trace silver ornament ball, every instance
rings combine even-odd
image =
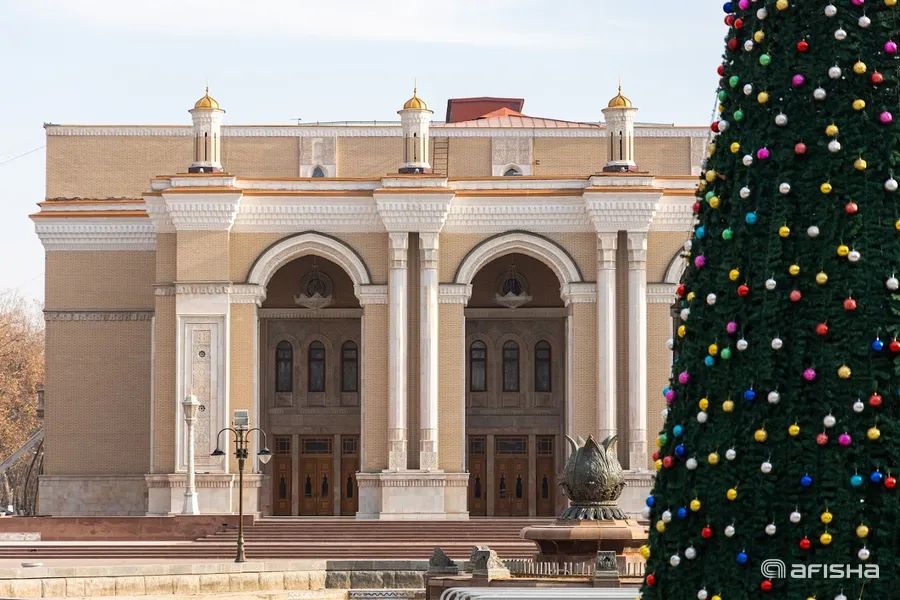
[[[783,341],[779,338],[775,337],[771,342],[771,347],[775,350],[780,350],[783,346]]]
[[[666,345],[667,349],[672,350],[673,350],[674,346],[674,340],[673,338],[669,338],[666,343]]]
[[[746,40],[743,47],[745,51],[749,52],[753,50],[754,48],[754,42],[751,40]]]
[[[743,339],[738,340],[736,344],[737,349],[740,351],[744,351],[748,348],[749,344],[746,339],[741,338]]]
[[[859,27],[864,29],[869,27],[871,24],[871,19],[864,15],[859,18],[858,23]]]
[[[724,532],[725,536],[730,538],[734,536],[736,532],[734,525],[730,525],[725,528]]]
[[[853,404],[853,411],[856,413],[861,413],[865,410],[865,405],[862,401],[858,400]]]
[[[848,255],[848,260],[853,263],[854,263],[858,262],[861,258],[861,253],[855,250],[851,250],[849,254]]]
[[[754,90],[753,85],[748,83],[743,87],[743,91],[745,95],[750,96],[753,92]]]
[[[801,520],[801,513],[797,511],[795,511],[791,513],[790,518],[791,523],[798,524]]]
[[[772,463],[771,463],[767,461],[761,464],[760,469],[762,473],[767,474],[771,473],[773,467]]]
[[[715,304],[717,300],[717,296],[716,295],[711,293],[707,296],[706,301],[708,305],[715,305]]]
[[[825,7],[824,12],[827,17],[834,17],[837,13],[837,7],[832,4],[830,4]]]
[[[891,192],[895,192],[900,186],[897,181],[892,177],[886,181],[884,185],[885,190]]]
[[[779,185],[779,189],[780,193],[785,194],[785,195],[790,193],[791,189],[791,187],[789,183],[785,182]]]
[[[788,117],[782,113],[776,116],[775,121],[776,125],[780,126],[782,127],[787,125],[788,123]]]
[[[768,12],[766,8],[759,8],[757,12],[757,18],[760,20],[764,20],[768,17]]]
[[[814,238],[818,236],[820,232],[819,228],[817,226],[813,225],[814,226],[810,226],[807,230],[807,233],[810,238]]]
[[[662,513],[661,519],[662,518],[663,523],[670,523],[672,519],[672,515],[671,511],[667,510]]]
[[[841,152],[842,146],[839,141],[835,140],[831,140],[828,144],[828,150],[833,153]]]
[[[858,552],[858,558],[861,560],[865,561],[869,559],[871,555],[869,550],[865,547],[862,547]]]
[[[740,193],[741,198],[745,199],[748,198],[751,194],[751,189],[748,187],[742,187],[739,193]]]
[[[681,560],[680,556],[676,555],[672,555],[669,560],[670,565],[674,567],[676,567],[680,564]]]
[[[821,88],[816,88],[813,93],[813,95],[815,99],[820,101],[825,99],[827,95],[827,93],[825,89]]]
[[[684,552],[686,559],[687,557],[690,561],[691,560],[695,559],[697,555],[697,551],[696,550],[693,546],[689,546]]]
[[[766,289],[770,291],[775,290],[777,286],[777,283],[775,279],[770,278],[766,280],[765,285]]]
[[[777,404],[780,400],[780,396],[779,392],[775,391],[772,391],[768,393],[767,399],[770,404]]]
[[[900,287],[900,281],[895,276],[891,276],[891,277],[887,279],[886,284],[885,284],[888,290],[895,291]]]
[[[702,589],[697,592],[697,596],[698,600],[707,600],[708,596],[708,594],[707,590],[703,589]]]
[[[834,36],[836,40],[841,41],[845,40],[847,37],[847,33],[844,29],[839,29],[834,32]]]
[[[769,523],[765,528],[765,532],[766,534],[771,536],[775,535],[775,534],[777,530],[776,525],[773,523]]]
[[[842,71],[839,67],[835,65],[829,69],[828,74],[831,79],[839,79],[842,75]]]
[[[706,423],[708,419],[708,415],[705,411],[700,411],[697,415],[697,421],[700,423]]]
[[[829,414],[823,420],[825,427],[829,428],[834,427],[836,423],[836,419],[833,415]]]
[[[732,448],[726,451],[726,456],[727,460],[731,461],[735,459],[737,455],[736,451]]]
[[[743,157],[742,160],[743,165],[748,167],[752,165],[754,161],[753,156],[748,154]]]
[[[686,462],[686,468],[689,470],[694,470],[697,468],[698,464],[697,460],[694,458],[689,458]]]

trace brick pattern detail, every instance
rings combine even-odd
[[[45,283],[45,306],[46,310],[99,309],[151,309],[153,305],[153,282],[155,267],[155,253],[150,251],[93,251],[87,252],[46,252]]]
[[[591,174],[601,171],[606,162],[606,145],[609,141],[605,138],[535,138],[533,149],[535,163],[534,174],[538,176],[572,174]]]
[[[655,175],[686,175],[691,173],[691,167],[690,138],[636,138],[635,143],[635,160],[639,170],[651,173]]]
[[[651,283],[664,281],[664,276],[669,264],[676,253],[682,249],[684,243],[688,238],[688,234],[677,232],[649,232],[648,240],[647,280]],[[652,328],[648,333],[648,341],[652,341]]]
[[[388,428],[388,383],[387,379],[388,367],[388,304],[369,304],[364,307],[363,346],[362,352],[363,370],[362,382],[364,419],[363,434],[362,470],[366,472],[379,472],[388,466],[387,432]]]
[[[448,165],[449,177],[483,177],[492,175],[492,143],[491,138],[455,138],[449,138],[449,160]],[[434,138],[432,138],[432,148],[434,145]]]
[[[464,356],[465,329],[464,324],[464,306],[460,304],[439,304],[439,407],[438,416],[439,468],[449,472],[462,472],[464,468],[463,440],[465,427],[464,416],[464,383],[466,379]]]
[[[655,441],[657,434],[663,427],[662,411],[665,407],[665,400],[660,392],[668,383],[670,375],[672,360],[672,353],[666,348],[665,341],[673,335],[673,324],[669,304],[648,304],[648,339],[647,356],[648,366],[647,370],[648,404],[647,434],[648,444],[647,456],[650,456],[656,450]]]
[[[53,443],[45,445],[45,475],[107,474],[145,474],[149,467],[150,410],[150,321],[47,321],[46,326],[46,355],[53,358],[47,365],[45,379],[45,436]]]
[[[177,246],[176,233],[158,233],[156,239],[156,261],[155,265],[156,273],[156,282],[161,284],[175,282],[177,273],[176,267],[177,255]]]
[[[154,473],[173,473],[175,468],[175,432],[176,372],[176,309],[174,296],[160,296],[156,299],[155,318],[155,340],[156,350],[155,367],[154,456]]]
[[[177,236],[177,281],[224,281],[228,279],[229,235],[228,231],[178,231]]]
[[[301,138],[293,137],[231,137],[225,136],[222,145],[222,162],[224,170],[229,173],[238,174],[243,177],[299,177],[299,144]]]
[[[338,137],[337,142],[337,176],[342,177],[381,177],[390,173],[397,173],[402,162],[403,152],[403,140],[399,137]]]
[[[572,327],[574,356],[566,358],[573,361],[573,387],[571,391],[574,434],[585,438],[589,435],[596,435],[599,428],[597,406],[597,306],[593,303],[576,303],[571,305],[572,313]]]

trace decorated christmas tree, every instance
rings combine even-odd
[[[900,369],[900,214],[900,131],[893,120],[900,115],[900,8],[894,0],[736,0],[725,4],[728,43],[720,70],[719,111],[695,206],[698,222],[684,253],[688,265],[678,293],[682,322],[673,341],[674,365],[670,386],[663,391],[668,405],[664,429],[658,437],[657,478],[645,510],[651,529],[642,599],[741,600],[751,598],[840,600],[900,598]]]

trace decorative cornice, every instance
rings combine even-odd
[[[388,300],[388,285],[356,285],[354,288],[356,295],[359,300],[360,305],[364,306],[370,304],[387,304]]]
[[[154,315],[154,310],[72,310],[68,311],[62,310],[44,310],[44,319],[48,322],[71,321],[99,321],[103,322],[118,321],[151,321]]]
[[[301,197],[288,199],[259,197],[243,197],[232,231],[236,232],[274,232],[285,233],[306,230],[313,230],[325,232],[385,232],[384,225],[379,215],[373,198],[339,197],[324,199],[315,197],[306,199]]]
[[[648,234],[643,231],[629,231],[627,234],[627,250],[628,254],[629,270],[635,270],[646,269],[646,265],[648,248]]]
[[[392,487],[468,487],[469,473],[419,473],[415,472],[365,473],[357,473],[357,479],[359,487],[377,488]]]
[[[472,292],[472,284],[442,283],[439,286],[438,298],[440,304],[466,304],[471,296]]]
[[[190,294],[193,295],[222,295],[231,293],[231,284],[227,282],[218,283],[214,282],[206,283],[184,283],[176,282],[174,285],[176,295]]]
[[[205,195],[201,192],[191,194],[189,200],[182,195],[172,197],[164,196],[169,218],[176,230],[230,231],[237,216],[242,193],[237,191],[233,193],[223,194]]]
[[[597,288],[595,283],[569,283],[562,286],[560,291],[562,299],[566,307],[574,303],[597,303]]]
[[[691,232],[697,218],[693,212],[694,197],[664,197],[660,202],[650,227],[650,231],[671,232]]]
[[[233,304],[252,304],[258,306],[266,299],[266,288],[260,285],[252,284],[232,284],[230,290],[230,296],[229,301]]]
[[[663,304],[670,305],[674,303],[676,299],[676,291],[677,285],[672,283],[653,283],[648,285],[647,290],[647,301],[651,304]]]
[[[176,289],[174,285],[166,284],[155,284],[154,287],[154,296],[160,297],[161,296],[176,296]]]
[[[587,211],[593,222],[596,231],[600,232],[635,231],[648,231],[659,206],[662,190],[644,193],[631,193],[619,195],[608,192],[590,192],[586,191],[584,195]]]
[[[515,228],[542,233],[565,232],[589,232],[594,230],[582,198],[569,196],[530,198],[526,196],[513,198],[507,197],[494,198],[488,197],[458,197],[454,199],[442,231],[449,233],[500,233]]]
[[[363,317],[363,309],[355,308],[329,308],[316,310],[306,309],[285,309],[273,308],[271,309],[260,309],[257,313],[259,318],[278,319],[282,320],[333,319],[357,319]]]
[[[156,233],[153,223],[145,218],[136,218],[118,219],[114,217],[105,217],[70,219],[64,217],[59,219],[48,218],[34,219],[35,231],[46,251],[153,251],[156,246]]]
[[[195,484],[196,488],[238,488],[239,479],[237,475],[228,473],[212,473],[208,474],[197,474]],[[174,474],[160,474],[144,475],[148,488],[158,489],[163,488],[186,488],[186,474],[176,473]],[[243,489],[260,488],[263,480],[263,475],[244,473]]]
[[[436,193],[419,194],[414,192],[399,191],[395,193],[388,192],[379,194],[375,199],[377,210],[386,230],[390,232],[406,232],[410,231],[429,232],[440,232],[447,218],[454,195],[452,190],[442,194]]]

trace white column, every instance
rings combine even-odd
[[[419,233],[420,259],[420,387],[420,449],[419,464],[421,470],[432,471],[437,469],[438,433],[438,267],[438,233]]]
[[[629,356],[628,419],[629,469],[647,469],[647,388],[646,384],[647,366],[647,294],[646,267],[648,234],[644,232],[628,232],[627,237],[629,270],[628,275],[629,329]]]
[[[407,435],[406,431],[407,415],[407,315],[408,307],[407,296],[408,242],[409,234],[405,232],[389,234],[390,269],[389,276],[389,353],[388,361],[389,375],[389,394],[388,437],[389,446],[388,469],[393,471],[404,470],[407,466]]]
[[[618,234],[614,232],[597,234],[598,273],[597,282],[597,294],[598,312],[597,316],[598,338],[598,417],[600,440],[617,433],[617,428],[616,325],[616,255]]]

